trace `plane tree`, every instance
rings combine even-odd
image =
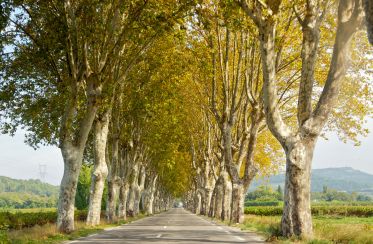
[[[312,223],[310,207],[310,173],[313,153],[315,144],[338,101],[338,94],[348,69],[349,51],[355,33],[362,27],[363,21],[362,1],[340,1],[338,9],[334,8],[329,1],[301,1],[297,2],[277,1],[269,1],[265,3],[260,1],[248,1],[236,1],[241,7],[243,12],[252,19],[259,32],[263,79],[263,100],[267,124],[272,133],[282,146],[286,155],[286,180],[285,184],[284,209],[281,225],[282,235],[287,236],[293,235],[307,237],[312,236]],[[281,59],[282,50],[287,48],[280,48],[278,25],[282,23],[290,14],[294,14],[297,20],[297,25],[302,34],[302,41],[299,45],[301,61],[301,73],[297,97],[296,114],[296,123],[292,126],[286,123],[278,105],[278,71],[276,67],[276,60]],[[323,70],[327,69],[327,74],[317,76],[317,65],[320,60],[320,42],[322,26],[329,30],[331,26],[326,20],[330,16],[336,16],[337,22],[336,33],[333,45],[331,58],[324,62]],[[314,88],[318,86],[321,88],[319,92]],[[292,50],[293,45],[287,50]]]
[[[5,49],[10,50],[2,70],[3,112],[3,127],[5,132],[13,132],[17,126],[23,126],[29,133],[28,142],[33,145],[40,143],[53,144],[60,147],[64,161],[64,173],[58,205],[58,230],[70,233],[74,228],[74,200],[77,181],[85,148],[95,117],[107,118],[108,111],[103,105],[107,104],[115,87],[125,79],[134,57],[156,36],[171,25],[179,14],[184,14],[189,2],[174,5],[156,1],[131,1],[125,3],[121,1],[104,1],[94,2],[65,0],[67,1],[6,1],[11,10],[7,16],[8,24],[1,34],[9,39],[9,44]],[[95,128],[97,137],[107,126],[98,125],[102,119],[98,119]],[[103,150],[104,140],[97,150],[101,159],[100,165],[104,164]],[[92,224],[97,224],[97,214],[89,214]],[[98,201],[90,212],[97,210]],[[105,167],[96,167],[94,174],[99,176],[96,169]],[[102,195],[99,189],[97,196]]]

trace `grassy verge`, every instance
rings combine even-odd
[[[373,243],[373,217],[346,217],[324,216],[319,216],[313,217],[314,235],[314,239],[305,241],[293,239],[285,239],[280,237],[280,216],[268,216],[246,215],[245,222],[239,226],[241,229],[259,232],[265,235],[268,241],[274,241],[280,243],[289,243],[294,242],[301,243],[320,244],[337,243],[364,244]]]
[[[105,221],[101,221],[100,225],[94,227],[86,226],[84,222],[80,221],[75,222],[76,230],[69,234],[63,234],[58,232],[55,224],[47,224],[40,226],[37,225],[30,228],[25,228],[18,230],[0,231],[0,243],[3,244],[11,243],[18,244],[22,244],[26,243],[31,244],[51,244],[60,243],[64,241],[76,239],[80,237],[84,237],[94,233],[100,232],[106,228],[112,227],[128,223],[146,216],[140,215],[133,218],[129,218],[125,221],[121,221],[117,223],[113,224],[106,223]]]

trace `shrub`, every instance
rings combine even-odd
[[[246,201],[245,204],[245,206],[279,206],[280,204],[280,202],[278,201]]]
[[[55,223],[57,219],[57,211],[42,211],[40,212],[17,212],[13,213],[9,212],[0,212],[0,229],[19,229],[27,227],[31,227],[37,225],[43,225],[49,223]],[[75,211],[75,220],[85,220],[87,215],[87,211]]]
[[[324,206],[312,206],[311,209],[313,215],[326,215],[343,216],[347,216],[368,217],[373,216],[373,206],[342,206],[344,205],[338,206],[326,205]],[[249,214],[267,216],[282,215],[282,211],[283,207],[277,206],[253,206],[245,208],[245,214]]]
[[[246,207],[245,210],[245,214],[261,215],[264,216],[281,215],[282,213],[282,207],[278,206],[255,206],[251,207]]]

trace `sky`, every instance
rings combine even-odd
[[[36,178],[41,179],[40,174],[39,165],[46,165],[46,175],[44,181],[55,185],[59,185],[63,174],[63,162],[60,150],[56,147],[42,147],[36,150],[24,144],[24,132],[20,131],[13,137],[0,134],[0,148],[1,152],[0,161],[0,175],[18,179],[25,179]],[[337,136],[333,134],[328,134],[328,141],[320,138],[317,143],[314,154],[313,168],[344,167],[351,167],[368,173],[373,174],[373,119],[368,121],[367,127],[371,132],[366,138],[361,138],[361,146],[356,147],[352,142],[344,143],[338,140]]]

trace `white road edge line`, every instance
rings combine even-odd
[[[239,240],[243,241],[246,240],[238,236],[234,236],[235,238]]]

